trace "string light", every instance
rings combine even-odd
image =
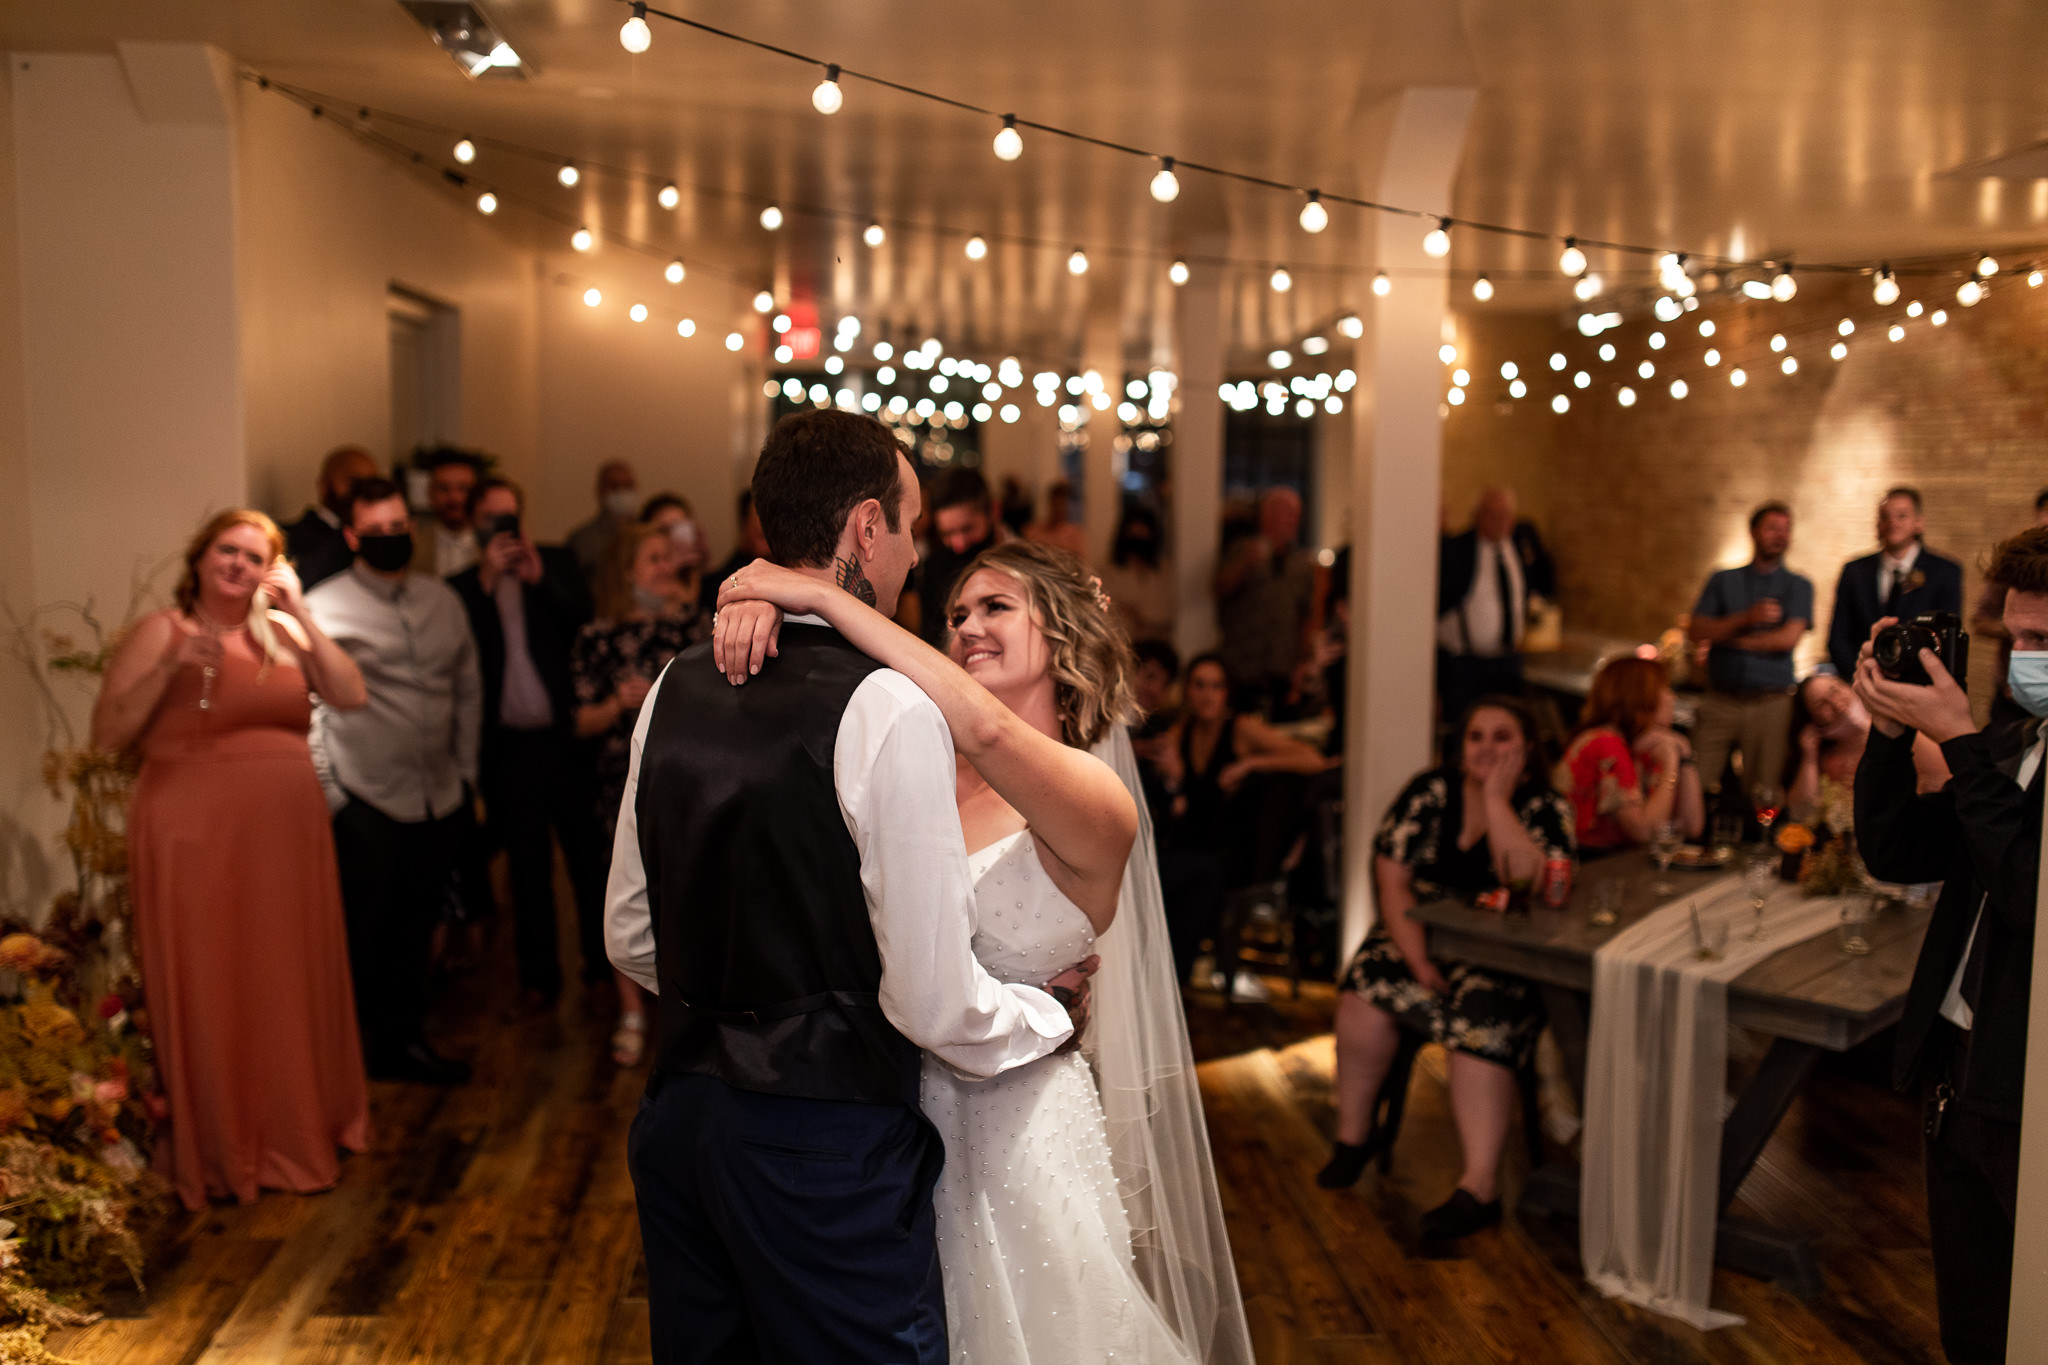
[[[776,231],[783,225],[784,215],[778,206],[771,204],[763,209],[759,216],[759,221],[762,227],[769,231]]]
[[[1683,313],[1682,305],[1676,298],[1666,295],[1656,299],[1653,305],[1653,312],[1658,321],[1669,322],[1676,321]]]
[[[1515,362],[1504,362],[1500,368],[1500,375],[1503,380],[1513,380],[1519,375],[1519,368]]]
[[[1189,269],[1185,261],[1176,259],[1170,266],[1168,272],[1168,277],[1171,283],[1177,286],[1185,285],[1190,277]]]
[[[1575,238],[1566,237],[1565,246],[1558,260],[1558,266],[1561,272],[1568,276],[1577,276],[1585,272],[1587,265],[1587,258],[1577,245]]]
[[[1494,287],[1486,275],[1482,273],[1478,276],[1473,285],[1472,290],[1473,297],[1480,302],[1490,301],[1494,295]]]
[[[495,213],[499,205],[498,197],[492,192],[487,190],[480,194],[476,202],[476,206],[480,212],[487,216]]]
[[[980,261],[988,255],[988,246],[986,241],[981,235],[977,234],[970,237],[964,245],[964,253],[969,260]]]
[[[1311,189],[1307,194],[1307,200],[1299,215],[1298,220],[1302,229],[1312,234],[1322,233],[1329,224],[1328,211],[1321,202],[1319,191]]]
[[[1514,379],[1509,386],[1509,393],[1512,398],[1519,399],[1525,397],[1527,393],[1527,386],[1525,382],[1519,379]]]
[[[1937,327],[1945,325],[1948,316],[1944,310],[1935,310],[1930,316],[1930,322]]]
[[[1716,326],[1712,319],[1703,319],[1698,326],[1699,335],[1704,338],[1711,337],[1715,334]]]
[[[621,45],[629,54],[640,55],[648,51],[651,45],[651,30],[645,17],[646,5],[643,0],[634,0],[630,17],[623,23],[619,33]]]
[[[877,222],[872,222],[864,229],[863,236],[864,243],[871,248],[878,248],[886,241],[886,232],[882,225]]]
[[[673,285],[680,285],[686,277],[687,272],[684,263],[679,257],[669,262],[664,271],[664,278]]]
[[[1591,378],[1588,372],[1582,370],[1574,373],[1572,380],[1574,387],[1583,390],[1590,386]]]
[[[1880,268],[1873,287],[1873,300],[1880,306],[1889,306],[1896,302],[1900,293],[1900,288],[1888,264]]]
[[[1375,273],[1371,286],[1373,292],[1376,296],[1385,297],[1391,292],[1392,282],[1384,270]]]
[[[761,290],[755,295],[752,301],[752,306],[757,313],[768,314],[774,307],[774,296],[769,290]]]
[[[1002,126],[994,137],[993,146],[994,153],[1000,160],[1013,161],[1019,158],[1023,149],[1022,139],[1015,126],[1015,115],[1004,115]]]
[[[1848,348],[1844,342],[1838,341],[1831,346],[1829,353],[1832,359],[1839,362],[1845,359],[1848,353]]]
[[[745,346],[745,337],[740,333],[736,331],[728,334],[725,339],[726,349],[731,352],[738,352]]]
[[[2028,286],[2038,288],[2043,281],[2044,276],[2041,270],[2037,269],[2030,272],[2026,280]]]
[[[1452,378],[1453,384],[1462,388],[1470,385],[1470,376],[1468,371],[1461,367],[1453,371]]]
[[[1854,333],[1856,329],[1855,323],[1851,319],[1845,318],[1839,322],[1837,327],[1838,335],[1845,337]]]
[[[1448,342],[1440,346],[1438,353],[1440,363],[1451,364],[1457,359],[1458,353],[1456,347]]]
[[[1797,294],[1797,284],[1793,277],[1791,264],[1786,264],[1772,279],[1770,287],[1770,296],[1780,302],[1789,301]]]
[[[1783,352],[1787,349],[1788,343],[1786,337],[1782,334],[1774,334],[1769,341],[1770,349],[1774,352]]]
[[[793,326],[793,321],[788,315],[778,313],[771,321],[770,326],[772,331],[779,335],[787,334]]]
[[[1616,397],[1619,404],[1624,407],[1631,407],[1636,403],[1637,395],[1633,388],[1624,386],[1618,390]]]
[[[1283,349],[1277,349],[1269,353],[1267,359],[1270,367],[1277,370],[1284,370],[1291,367],[1293,358],[1289,352]]]
[[[1895,343],[1901,341],[1907,333],[1903,325],[1894,324],[1888,330],[1887,335],[1889,340]]]
[[[1647,343],[1652,350],[1662,350],[1667,343],[1665,335],[1661,332],[1652,332],[1647,339]]]
[[[572,234],[571,244],[574,249],[580,252],[588,252],[593,248],[595,239],[593,233],[586,227],[580,227]]]
[[[1983,297],[1985,292],[1983,284],[1974,277],[1963,282],[1956,291],[1957,302],[1965,307],[1974,307]]]
[[[1976,274],[1981,277],[1988,277],[1996,274],[2000,268],[2000,263],[1987,252],[1982,254],[1976,264]]]
[[[572,188],[578,184],[581,178],[578,168],[572,163],[565,163],[558,169],[556,177],[560,185],[566,188]]]
[[[629,309],[629,317],[636,323],[646,321],[650,312],[644,304],[636,303]]]
[[[1285,293],[1291,290],[1293,281],[1288,271],[1284,267],[1274,269],[1269,279],[1270,286],[1274,292]]]
[[[679,337],[688,338],[694,336],[697,327],[693,319],[683,318],[678,322],[676,330]]]
[[[1174,159],[1170,157],[1164,157],[1160,171],[1150,181],[1150,194],[1157,202],[1168,203],[1176,199],[1180,191],[1179,183],[1173,169]]]
[[[1579,278],[1574,286],[1574,294],[1582,301],[1589,300],[1601,292],[1605,281],[1596,273],[1587,273]]]
[[[813,90],[811,100],[814,108],[819,114],[829,116],[839,111],[843,103],[843,93],[838,83],[840,68],[835,64],[827,64],[825,77]]]
[[[1741,285],[1741,292],[1747,297],[1758,300],[1771,299],[1773,296],[1771,283],[1761,278],[1744,280]]]
[[[1689,388],[1685,380],[1679,378],[1673,380],[1669,388],[1670,397],[1681,400],[1689,394]]]
[[[1924,311],[1924,307],[1917,299],[1908,304],[1906,311],[1906,315],[1910,318],[1917,318],[1921,316]]]
[[[1598,352],[1599,357],[1602,362],[1611,362],[1617,357],[1617,348],[1611,343],[1603,343]]]
[[[475,144],[471,139],[465,136],[455,143],[452,150],[452,155],[457,162],[466,165],[473,163],[476,159],[477,151]]]
[[[1732,387],[1742,388],[1746,383],[1747,378],[1746,373],[1742,368],[1737,367],[1731,370],[1729,376],[1729,381]]]
[[[1644,360],[1639,365],[1637,370],[1639,377],[1646,380],[1655,376],[1655,366],[1650,360]]]
[[[663,185],[657,194],[657,201],[663,209],[672,210],[677,208],[681,198],[678,186],[672,182]]]
[[[1089,267],[1088,258],[1083,250],[1077,246],[1070,255],[1067,261],[1067,268],[1070,274],[1074,276],[1084,275]]]
[[[1560,372],[1565,369],[1568,361],[1562,352],[1553,352],[1549,358],[1549,368],[1555,372]]]
[[[1425,254],[1433,258],[1442,258],[1449,254],[1451,244],[1449,236],[1451,221],[1448,217],[1439,219],[1437,225],[1425,234],[1422,244]]]
[[[1721,358],[1721,353],[1716,349],[1710,348],[1704,354],[1702,358],[1705,365],[1711,368],[1719,365]]]
[[[1454,387],[1447,393],[1447,401],[1453,406],[1463,405],[1466,397],[1465,389]]]
[[[1570,400],[1565,394],[1557,394],[1551,401],[1551,407],[1554,413],[1562,415],[1570,410]]]
[[[594,308],[598,307],[602,301],[602,293],[597,287],[589,287],[582,296],[582,300],[587,307]]]
[[[1350,339],[1356,340],[1362,338],[1364,329],[1363,320],[1353,313],[1340,318],[1337,324],[1337,328],[1341,334]]]

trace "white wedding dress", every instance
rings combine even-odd
[[[1119,1187],[1102,1103],[1091,1063],[1078,1051],[1046,1058],[986,1081],[967,1080],[927,1055],[922,1066],[922,1108],[944,1139],[945,1160],[934,1198],[953,1365],[1191,1365],[1195,1361],[1147,1293],[1135,1264],[1132,1227]],[[1063,895],[1044,871],[1028,828],[970,855],[977,896],[976,957],[997,980],[1041,984],[1094,952],[1095,936],[1086,914]]]

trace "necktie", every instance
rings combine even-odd
[[[1905,574],[1900,567],[1892,565],[1884,565],[1884,570],[1891,577],[1882,615],[1895,617],[1899,615]]]
[[[1495,568],[1500,604],[1502,627],[1501,649],[1503,654],[1512,653],[1516,645],[1516,612],[1511,580],[1506,557],[1511,551],[1508,546],[1496,543],[1494,547]]]

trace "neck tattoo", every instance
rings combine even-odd
[[[838,587],[870,607],[878,606],[878,597],[874,587],[863,571],[857,557],[835,558],[835,581]]]

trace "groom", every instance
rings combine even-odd
[[[605,934],[612,962],[660,998],[653,1072],[628,1141],[649,1278],[653,1352],[656,1362],[946,1362],[946,1326],[930,1196],[944,1152],[919,1108],[920,1047],[964,1073],[988,1077],[1053,1053],[1074,1031],[1066,1008],[1046,991],[991,979],[972,956],[973,888],[954,800],[955,767],[950,735],[936,706],[902,676],[865,657],[814,616],[785,621],[776,664],[736,689],[711,664],[709,643],[682,653],[645,699],[634,734],[607,898]],[[889,615],[917,555],[909,531],[918,511],[919,485],[892,432],[867,416],[822,409],[784,418],[761,451],[752,496],[773,561],[829,580]],[[1085,984],[1073,971],[1052,983],[1068,999]]]

